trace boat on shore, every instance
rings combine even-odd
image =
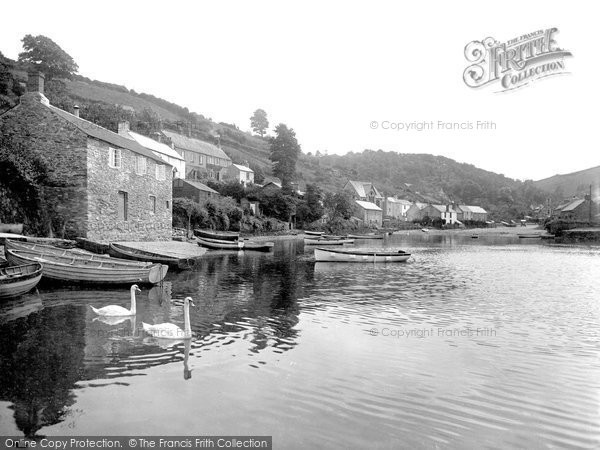
[[[536,233],[519,233],[516,235],[520,238],[540,238],[540,234]]]
[[[304,238],[304,245],[337,245],[352,244],[354,243],[354,239],[343,238],[339,239],[311,238]]]
[[[111,257],[110,255],[102,254],[95,254],[79,248],[71,249],[63,249],[48,245],[17,241],[7,240],[5,244],[5,249],[16,250],[23,250],[36,253],[41,256],[46,255],[61,256],[87,260],[92,261],[109,261],[113,263],[121,264],[126,266],[145,267],[151,266],[154,263],[148,262],[134,261]]]
[[[30,291],[38,284],[42,277],[43,265],[37,262],[0,268],[0,299],[4,299],[17,297]]]
[[[120,262],[116,262],[110,258],[99,260],[92,260],[70,256],[60,256],[24,250],[6,250],[6,256],[11,265],[21,265],[39,263],[43,264],[42,276],[50,280],[80,284],[107,284],[111,285],[128,284],[156,284],[163,280],[168,270],[168,266],[160,264],[155,264],[144,266],[136,266]]]
[[[373,234],[359,235],[350,234],[349,233],[348,238],[352,239],[371,240],[379,240],[384,239],[384,235],[379,235],[372,233]]]
[[[315,248],[315,261],[320,262],[368,262],[375,263],[398,262],[406,262],[412,255],[401,250],[397,251],[364,249],[335,249]]]
[[[172,268],[184,270],[186,269],[193,268],[197,262],[195,258],[180,258],[161,253],[138,249],[117,243],[111,243],[109,249],[109,255],[122,259],[160,264],[164,264]]]
[[[194,233],[196,237],[202,238],[222,240],[229,241],[235,241],[239,240],[239,233],[235,232],[230,232],[218,231],[203,229],[194,229]]]
[[[103,243],[90,240],[86,238],[76,238],[77,246],[82,249],[92,253],[101,254],[108,254],[109,249],[110,247],[108,243]]]

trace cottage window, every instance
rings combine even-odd
[[[142,156],[136,156],[135,165],[135,172],[139,175],[145,175],[147,172],[147,165],[146,158]]]
[[[170,203],[167,199],[166,204],[166,209],[169,210],[170,210]]]
[[[204,163],[204,156],[202,155],[198,155],[199,157],[199,163],[200,165]]]
[[[155,170],[155,175],[156,179],[160,181],[164,181],[166,178],[166,172],[165,168],[166,166],[161,164],[157,164]]]
[[[155,214],[156,212],[156,196],[152,195],[149,196],[150,204],[150,211]]]
[[[207,164],[213,164],[213,157],[211,156],[207,156]]]
[[[110,147],[109,148],[109,167],[116,168],[121,168],[121,159],[122,161],[121,153],[121,149],[117,149]]]
[[[117,216],[118,220],[124,221],[128,221],[128,193],[123,191],[118,191],[118,195]]]

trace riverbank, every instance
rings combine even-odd
[[[546,230],[536,224],[526,226],[508,227],[501,226],[494,228],[469,228],[447,229],[428,229],[427,233],[434,235],[446,235],[450,234],[455,235],[467,235],[490,236],[509,236],[521,234],[536,234],[543,235],[547,234]],[[411,230],[396,232],[394,234],[402,235],[420,233],[425,233],[421,230]]]

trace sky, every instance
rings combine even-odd
[[[272,128],[282,122],[294,129],[304,152],[338,154],[367,149],[440,155],[514,178],[535,180],[600,165],[598,143],[600,87],[597,24],[600,8],[592,2],[519,1],[485,2],[402,2],[220,1],[142,1],[57,2],[29,1],[26,8],[14,1],[2,6],[4,18],[0,32],[0,50],[6,57],[17,58],[24,34],[42,34],[54,40],[78,62],[80,74],[93,79],[119,84],[169,100],[219,122],[233,123],[249,132],[251,115],[258,107],[266,110]],[[498,87],[472,89],[463,82],[463,73],[468,64],[463,50],[469,42],[491,37],[503,42],[534,31],[555,27],[559,30],[555,37],[558,46],[574,54],[565,60],[567,74],[541,79],[521,89],[498,94]],[[404,124],[414,123],[433,122],[431,129],[407,130]],[[477,121],[490,123],[489,129],[477,128]],[[470,122],[474,129],[461,129],[447,123],[465,126]]]

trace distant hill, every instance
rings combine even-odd
[[[534,182],[535,186],[540,189],[555,197],[555,200],[559,201],[566,197],[580,196],[589,192],[590,184],[596,193],[600,187],[600,166],[567,174],[557,175]]]

